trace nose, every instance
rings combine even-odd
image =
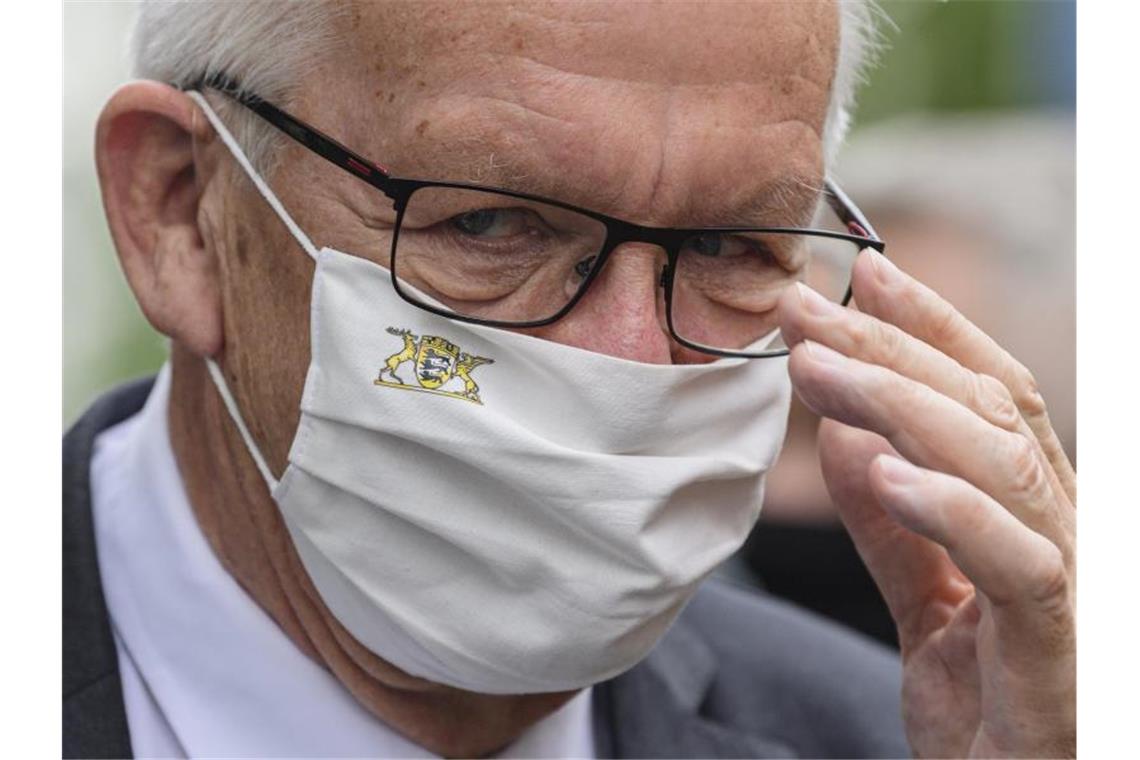
[[[634,361],[661,364],[671,363],[671,342],[665,315],[664,292],[660,284],[661,274],[666,263],[665,251],[659,247],[643,243],[627,243],[614,250],[584,296],[564,318],[540,331],[541,337],[580,348]]]

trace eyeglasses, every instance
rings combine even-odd
[[[396,215],[389,251],[391,283],[400,297],[416,307],[459,321],[506,328],[532,328],[552,324],[573,310],[620,245],[643,242],[663,249],[666,256],[658,281],[665,319],[672,337],[682,346],[710,355],[760,358],[785,355],[789,352],[778,337],[775,306],[784,290],[801,280],[830,300],[846,304],[851,298],[850,279],[855,257],[864,247],[883,252],[886,247],[857,208],[831,180],[825,180],[826,211],[832,212],[809,230],[797,226],[664,228],[640,225],[549,198],[481,185],[399,177],[257,96],[242,91],[235,81],[216,75],[187,89],[213,88],[229,96],[313,152],[382,192],[393,202]]]

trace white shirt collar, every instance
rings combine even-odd
[[[100,569],[118,646],[132,744],[136,755],[431,757],[428,751],[404,738],[366,711],[333,675],[304,655],[225,570],[202,534],[187,499],[169,440],[167,418],[170,389],[169,365],[162,370],[142,412],[97,436],[91,467],[92,504]],[[594,750],[589,688],[524,734],[499,757],[594,757]]]

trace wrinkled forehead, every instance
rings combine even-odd
[[[351,145],[402,175],[495,184],[557,197],[601,210],[661,223],[666,217],[731,215],[769,193],[817,187],[822,175],[822,135],[836,59],[839,17],[834,2],[772,2],[360,3],[344,16],[346,45],[335,53],[329,74],[315,81],[305,105],[322,124],[331,119]]]

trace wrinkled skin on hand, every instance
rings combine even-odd
[[[838,307],[802,287],[781,300],[781,323],[792,352],[789,371],[800,399],[821,416],[820,449],[824,477],[843,520],[885,598],[898,627],[904,667],[903,706],[908,738],[917,757],[1075,756],[1075,472],[1062,450],[1030,372],[936,294],[899,270],[884,257],[868,249],[857,260],[853,284],[858,310]]]

